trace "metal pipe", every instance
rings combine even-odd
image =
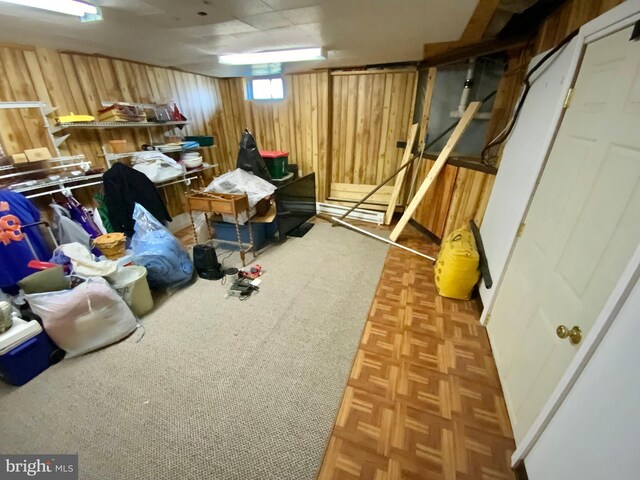
[[[378,240],[400,248],[435,262],[435,258],[422,253],[402,245],[380,236],[374,234],[368,231],[355,226],[335,217],[331,217],[332,220],[346,227],[354,230],[369,236]]]
[[[474,83],[474,76],[476,60],[475,58],[468,59],[468,66],[464,85],[461,96],[460,103],[458,108],[458,112],[461,116],[465,111],[468,105],[469,96]]]

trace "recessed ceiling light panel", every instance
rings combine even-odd
[[[94,20],[101,19],[100,13],[100,9],[94,5],[78,0],[0,0],[1,2],[14,4],[29,7],[41,9],[50,11],[79,17],[82,20]]]
[[[240,54],[219,55],[218,60],[220,64],[235,65],[251,65],[292,62],[319,60],[326,59],[326,56],[322,48],[307,48],[303,49],[296,49],[264,52]]]

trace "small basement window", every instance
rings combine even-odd
[[[282,77],[276,77],[274,78],[251,78],[247,83],[247,98],[250,100],[280,100],[284,99],[284,83]]]

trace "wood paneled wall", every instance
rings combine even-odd
[[[331,178],[334,183],[377,185],[399,166],[404,149],[397,147],[397,141],[406,141],[412,120],[416,89],[417,74],[414,70],[390,73],[357,73],[331,75],[333,99],[332,120],[332,159]]]
[[[246,127],[253,133],[260,149],[289,151],[289,163],[296,163],[301,174],[316,172],[317,197],[321,201],[327,198],[329,186],[327,180],[330,170],[328,161],[329,147],[329,113],[330,109],[329,96],[329,73],[325,72],[285,75],[285,99],[281,101],[265,102],[257,102],[246,100],[244,79],[240,78],[217,79],[217,94],[221,100],[222,127],[219,134],[224,138],[224,154],[235,163],[241,134]]]
[[[203,150],[205,162],[221,165],[218,171],[226,171],[235,163],[224,153],[227,149],[223,138],[219,138],[222,121],[217,79],[138,63],[96,56],[58,52],[49,49],[28,47],[1,46],[0,54],[0,101],[43,101],[58,108],[56,115],[75,113],[96,115],[102,101],[119,101],[145,103],[175,101],[191,123],[183,131],[188,134],[207,134],[215,136],[219,146]],[[150,143],[149,133],[159,141],[167,128],[154,127],[149,129],[88,130],[69,129],[70,138],[60,146],[63,153],[82,154],[96,166],[104,166],[101,147],[111,139],[126,139],[131,149],[139,149],[141,144]],[[7,111],[0,118],[0,138],[8,154],[21,152],[26,149],[42,146],[50,147],[42,124],[37,115],[26,116],[27,111]],[[184,185],[164,187],[171,213],[182,212],[181,197]]]
[[[621,3],[623,0],[568,0],[542,23],[535,38],[526,48],[512,53],[508,60],[507,70],[501,80],[498,89],[487,134],[487,142],[505,127],[510,118],[521,91],[521,84],[531,59],[538,54],[552,48],[568,35],[589,21]],[[446,236],[449,232],[468,223],[473,218],[479,226],[484,215],[495,177],[484,173],[448,166],[445,175],[448,183],[455,178],[446,215],[442,217],[443,205],[450,190],[442,186],[439,192],[424,201],[415,218],[421,224],[440,237]],[[502,147],[490,152],[499,166]]]

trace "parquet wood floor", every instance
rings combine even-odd
[[[479,323],[479,311],[474,301],[457,301],[437,296],[431,263],[411,253],[391,247],[371,308],[319,474],[318,480],[345,480],[350,479],[395,480],[431,479],[464,480],[470,479],[497,480],[516,478],[510,467],[510,458],[515,448],[512,432],[486,331]],[[399,242],[434,256],[439,247],[408,226]]]

